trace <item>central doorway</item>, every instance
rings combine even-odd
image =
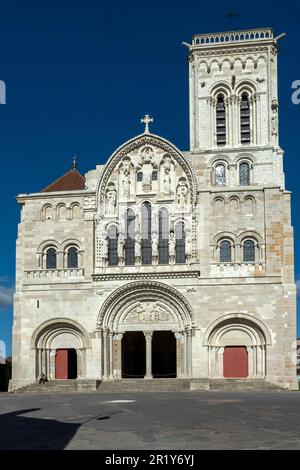
[[[56,349],[55,366],[55,379],[77,379],[77,354],[75,349]]]
[[[153,335],[152,344],[152,370],[153,378],[176,378],[176,341],[174,333],[171,331],[154,331]]]
[[[144,378],[146,371],[146,346],[144,333],[141,331],[136,331],[132,332],[128,332],[124,333],[122,340],[122,378]]]

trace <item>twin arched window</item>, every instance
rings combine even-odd
[[[67,261],[67,268],[70,269],[74,268],[78,268],[79,264],[79,255],[78,248],[74,246],[70,246],[66,251]],[[46,269],[57,269],[57,249],[53,247],[49,247],[46,252],[45,257],[45,265]]]
[[[255,262],[256,260],[255,245],[255,241],[252,239],[246,239],[242,244],[243,261],[246,262]],[[225,263],[232,262],[232,252],[233,246],[231,241],[227,240],[222,240],[220,244],[220,261],[221,263]]]
[[[217,163],[214,167],[214,175],[215,185],[219,186],[223,186],[226,185],[226,167],[224,163],[220,162],[221,163]],[[244,162],[240,163],[239,166],[239,184],[242,185],[250,185],[250,180],[251,168],[250,163],[244,161]]]
[[[240,140],[241,144],[249,144],[251,140],[250,131],[250,107],[249,96],[247,92],[244,92],[241,97],[240,108]],[[217,97],[216,112],[216,138],[217,146],[223,146],[227,144],[226,137],[226,129],[227,125],[226,118],[225,99],[223,94],[219,94]]]

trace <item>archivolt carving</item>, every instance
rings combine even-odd
[[[175,289],[163,283],[152,281],[142,281],[129,283],[113,292],[106,300],[101,308],[98,318],[97,324],[98,328],[107,328],[117,332],[122,324],[131,324],[138,321],[143,324],[149,321],[159,323],[171,322],[178,331],[188,328],[189,329],[195,326],[194,314],[191,306],[185,297]]]

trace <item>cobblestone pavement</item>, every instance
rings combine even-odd
[[[249,392],[238,393],[208,392],[165,392],[163,393],[143,393],[107,394],[94,393],[59,395],[20,395],[0,394],[0,449],[185,449],[300,449],[300,392],[255,393]]]

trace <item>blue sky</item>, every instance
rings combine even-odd
[[[11,332],[12,316],[11,295],[13,288],[15,264],[15,245],[19,212],[15,197],[19,193],[37,192],[69,169],[74,152],[79,156],[79,168],[82,173],[105,161],[120,144],[143,130],[139,119],[147,112],[154,117],[153,132],[166,137],[184,151],[189,147],[188,112],[187,50],[181,46],[181,41],[190,41],[191,36],[197,33],[270,26],[274,28],[276,35],[286,31],[287,37],[280,42],[279,69],[280,143],[285,152],[286,187],[293,192],[292,213],[295,232],[296,264],[296,279],[300,279],[300,222],[299,215],[300,199],[298,139],[300,128],[300,106],[291,104],[292,82],[300,79],[299,24],[300,4],[287,0],[284,5],[273,2],[252,0],[250,9],[248,3],[229,0],[209,2],[194,1],[184,2],[164,0],[115,2],[83,1],[0,1],[0,80],[5,81],[7,88],[7,105],[0,105],[0,159],[1,163],[0,208],[2,214],[0,236],[0,338],[7,343],[7,354],[11,353]],[[235,10],[239,16],[233,20],[226,17],[230,10]]]

